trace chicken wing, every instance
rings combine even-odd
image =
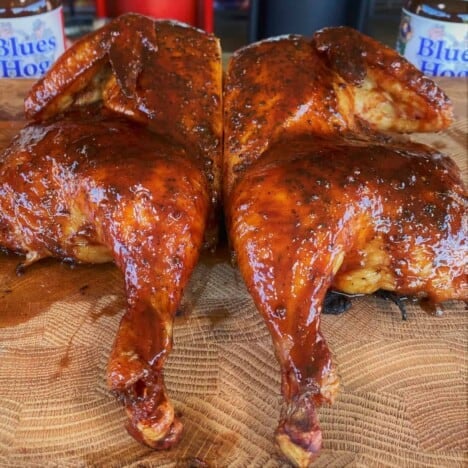
[[[128,430],[135,438],[154,448],[168,448],[180,438],[182,427],[167,396],[163,380],[163,366],[172,345],[173,318],[186,284],[205,241],[207,226],[213,224],[220,184],[221,130],[222,126],[220,49],[217,39],[198,30],[166,21],[157,22],[135,15],[126,15],[82,40],[64,54],[46,76],[35,85],[26,100],[26,115],[35,120],[23,129],[0,158],[0,245],[26,256],[25,265],[49,256],[81,262],[115,262],[124,274],[128,305],[120,326],[108,366],[108,385],[123,402],[129,417]]]
[[[339,386],[327,344],[320,330],[320,314],[328,287],[348,293],[370,293],[382,289],[407,294],[428,296],[433,302],[467,298],[465,193],[457,168],[450,159],[423,145],[396,142],[381,131],[438,130],[451,122],[451,105],[442,91],[393,51],[349,28],[333,28],[319,31],[312,40],[298,36],[283,37],[254,44],[235,53],[228,67],[225,91],[225,145],[224,154],[225,202],[229,234],[240,271],[252,296],[270,331],[281,369],[284,408],[276,434],[277,442],[285,455],[298,466],[308,466],[319,453],[323,441],[315,408],[325,402],[332,402]]]

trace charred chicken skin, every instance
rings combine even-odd
[[[167,396],[163,380],[163,366],[172,345],[173,319],[183,291],[205,241],[207,226],[213,222],[219,190],[222,118],[220,49],[217,39],[193,28],[165,21],[158,22],[136,15],[126,15],[78,42],[62,56],[48,74],[35,85],[26,100],[26,116],[35,121],[24,128],[0,158],[0,246],[25,255],[25,265],[49,256],[93,263],[114,261],[124,274],[128,305],[120,326],[108,366],[108,384],[124,404],[129,418],[128,429],[135,438],[154,448],[168,448],[180,438],[182,427]]]
[[[225,204],[230,238],[240,270],[251,294],[270,331],[281,369],[284,409],[276,434],[277,442],[285,455],[297,466],[308,466],[318,455],[323,441],[315,408],[325,402],[332,402],[339,387],[327,344],[320,330],[320,316],[325,295],[329,288],[348,293],[372,293],[379,289],[426,297],[434,302],[467,298],[466,267],[466,193],[455,165],[450,159],[425,146],[407,142],[402,143],[383,135],[382,130],[403,132],[439,130],[451,123],[451,106],[443,92],[392,50],[349,28],[331,28],[318,31],[312,39],[296,36],[267,40],[247,47],[235,53],[229,64],[225,88],[225,145],[224,154]]]

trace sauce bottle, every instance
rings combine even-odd
[[[64,51],[64,32],[62,4],[61,0],[0,0],[0,78],[37,78],[41,76],[50,68],[53,63]]]
[[[468,0],[406,0],[404,3],[396,48],[400,54],[404,56],[425,74],[431,76],[468,77]]]

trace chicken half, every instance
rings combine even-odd
[[[212,242],[220,181],[222,122],[222,78],[219,41],[197,29],[166,21],[156,21],[136,15],[125,15],[81,40],[65,53],[43,79],[36,83],[25,102],[26,116],[36,121],[25,127],[0,157],[0,246],[25,255],[27,265],[46,257],[96,263],[114,261],[124,274],[128,305],[120,326],[108,366],[108,384],[124,404],[129,417],[128,430],[135,438],[154,448],[168,448],[180,438],[182,427],[167,396],[163,380],[163,366],[172,345],[173,318],[188,280],[205,242]]]
[[[229,64],[226,80],[224,108],[225,140],[224,152],[225,206],[230,238],[240,271],[252,296],[270,331],[281,369],[284,407],[275,438],[283,453],[297,466],[307,466],[319,455],[322,439],[316,409],[320,404],[333,401],[338,388],[338,381],[327,344],[320,330],[320,316],[325,295],[329,288],[347,293],[372,293],[380,289],[418,296],[427,296],[434,302],[467,298],[466,267],[466,194],[455,164],[447,157],[426,146],[393,140],[381,132],[436,131],[451,123],[451,106],[448,99],[436,85],[390,49],[349,28],[330,28],[318,31],[312,39],[296,36],[282,37],[253,44],[235,53]]]

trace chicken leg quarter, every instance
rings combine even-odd
[[[60,58],[46,76],[35,84],[26,101],[26,116],[35,121],[23,129],[0,158],[0,246],[26,255],[26,265],[48,256],[94,263],[114,261],[124,274],[128,305],[120,326],[108,366],[108,384],[127,408],[129,432],[137,439],[154,448],[168,448],[180,438],[182,426],[166,393],[163,380],[163,366],[172,345],[173,318],[188,280],[204,243],[213,241],[215,211],[218,197],[221,148],[221,72],[219,43],[215,38],[195,29],[164,21],[157,22],[137,15],[125,15],[79,41]]]
[[[425,146],[393,140],[380,131],[430,131],[446,127],[451,121],[450,103],[441,90],[393,51],[349,28],[331,28],[317,32],[312,40],[299,36],[290,36],[251,45],[235,53],[228,67],[225,91],[225,201],[229,233],[239,267],[251,294],[270,331],[281,369],[284,406],[276,437],[281,450],[297,466],[308,466],[317,456],[323,443],[316,410],[321,403],[333,401],[338,388],[338,381],[327,344],[320,330],[320,315],[325,294],[329,288],[349,293],[372,293],[379,289],[426,297],[435,302],[467,298],[465,262],[466,254],[464,219],[466,194],[455,165],[449,158]]]

